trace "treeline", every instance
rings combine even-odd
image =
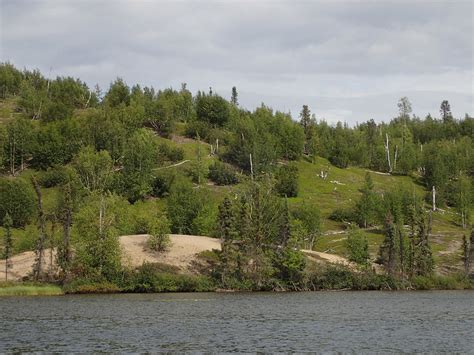
[[[39,71],[19,70],[8,62],[0,65],[0,95],[3,100],[13,99],[16,116],[0,124],[0,170],[5,177],[0,178],[0,221],[5,230],[4,257],[11,257],[11,229],[35,225],[37,237],[29,247],[38,253],[33,277],[39,279],[46,271],[41,267],[46,249],[56,250],[59,279],[83,278],[123,285],[127,273],[121,263],[118,234],[147,233],[152,235],[150,249],[165,250],[168,232],[218,236],[222,241],[222,250],[212,267],[212,276],[221,286],[255,289],[297,289],[318,288],[316,280],[308,281],[306,260],[300,249],[312,249],[321,231],[321,219],[317,206],[289,206],[287,199],[298,195],[298,170],[294,161],[301,159],[313,161],[322,156],[338,167],[358,166],[390,174],[411,175],[426,187],[426,196],[415,196],[411,190],[393,190],[383,194],[375,192],[369,173],[361,190],[362,196],[349,210],[336,209],[330,218],[364,227],[384,225],[385,240],[380,250],[379,261],[386,269],[390,277],[403,279],[433,274],[433,261],[429,243],[430,225],[424,201],[434,209],[446,206],[456,206],[461,226],[469,226],[474,197],[474,119],[468,116],[461,119],[453,118],[447,100],[441,103],[439,120],[428,115],[424,120],[411,115],[411,105],[406,97],[399,101],[399,115],[387,124],[371,121],[351,127],[342,123],[333,126],[311,114],[309,106],[303,106],[298,123],[288,113],[276,112],[263,104],[251,112],[239,106],[237,88],[233,87],[229,101],[211,90],[192,95],[184,83],[180,89],[155,90],[151,87],[129,86],[121,79],[115,80],[105,92],[70,77],[45,78]],[[184,150],[160,142],[159,137],[170,138],[174,135],[184,135],[197,141],[195,159],[179,171],[162,168],[184,161]],[[350,231],[347,247],[353,261],[365,267],[371,276],[367,240],[356,227]],[[241,183],[232,198],[225,199],[218,209],[201,186],[208,178],[218,185],[231,185]],[[53,200],[45,200],[40,188],[52,188],[58,193]],[[145,207],[150,198],[164,199],[166,207]],[[208,167],[203,161],[208,154],[214,155],[214,163]]]

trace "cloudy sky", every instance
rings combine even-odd
[[[121,1],[1,0],[1,34],[0,61],[9,61],[21,68],[38,68],[51,77],[66,75],[79,77],[91,85],[99,84],[104,89],[119,75],[130,84],[152,85],[156,88],[178,87],[185,81],[192,92],[211,87],[216,92],[229,98],[232,85],[238,88],[241,106],[251,109],[263,102],[276,109],[291,113],[296,119],[302,104],[308,104],[317,117],[333,122],[340,120],[353,124],[372,118],[378,121],[390,119],[397,114],[397,100],[403,96],[409,97],[415,114],[423,116],[429,113],[438,117],[440,101],[449,100],[454,115],[458,117],[473,113],[473,1],[296,1],[259,0],[223,1]]]

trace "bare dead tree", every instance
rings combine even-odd
[[[389,169],[389,173],[392,173],[392,166],[390,158],[389,140],[389,137],[387,132],[386,134],[385,149],[387,156],[387,160]]]

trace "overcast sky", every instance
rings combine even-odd
[[[297,119],[302,104],[308,104],[318,118],[325,118],[330,122],[345,121],[351,124],[373,118],[378,121],[392,119],[397,113],[397,100],[403,96],[409,97],[415,114],[439,116],[440,101],[448,99],[455,117],[473,114],[473,1],[465,1],[250,1],[79,1],[43,1],[1,0],[1,36],[0,61],[9,61],[18,67],[38,68],[48,76],[69,75],[81,78],[92,86],[97,83],[104,89],[119,75],[130,85],[137,83],[157,88],[178,87],[185,81],[191,91],[206,90],[211,86],[214,91],[228,98],[233,85],[238,88],[240,105],[252,110],[262,102],[276,109],[291,113]]]

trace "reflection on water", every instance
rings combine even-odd
[[[440,292],[338,292],[217,294],[213,293],[104,295],[16,298],[0,298],[0,351],[67,351],[80,352],[105,351],[139,352],[148,351],[268,351],[297,351],[412,352],[473,352],[474,308],[474,291],[444,291]]]

